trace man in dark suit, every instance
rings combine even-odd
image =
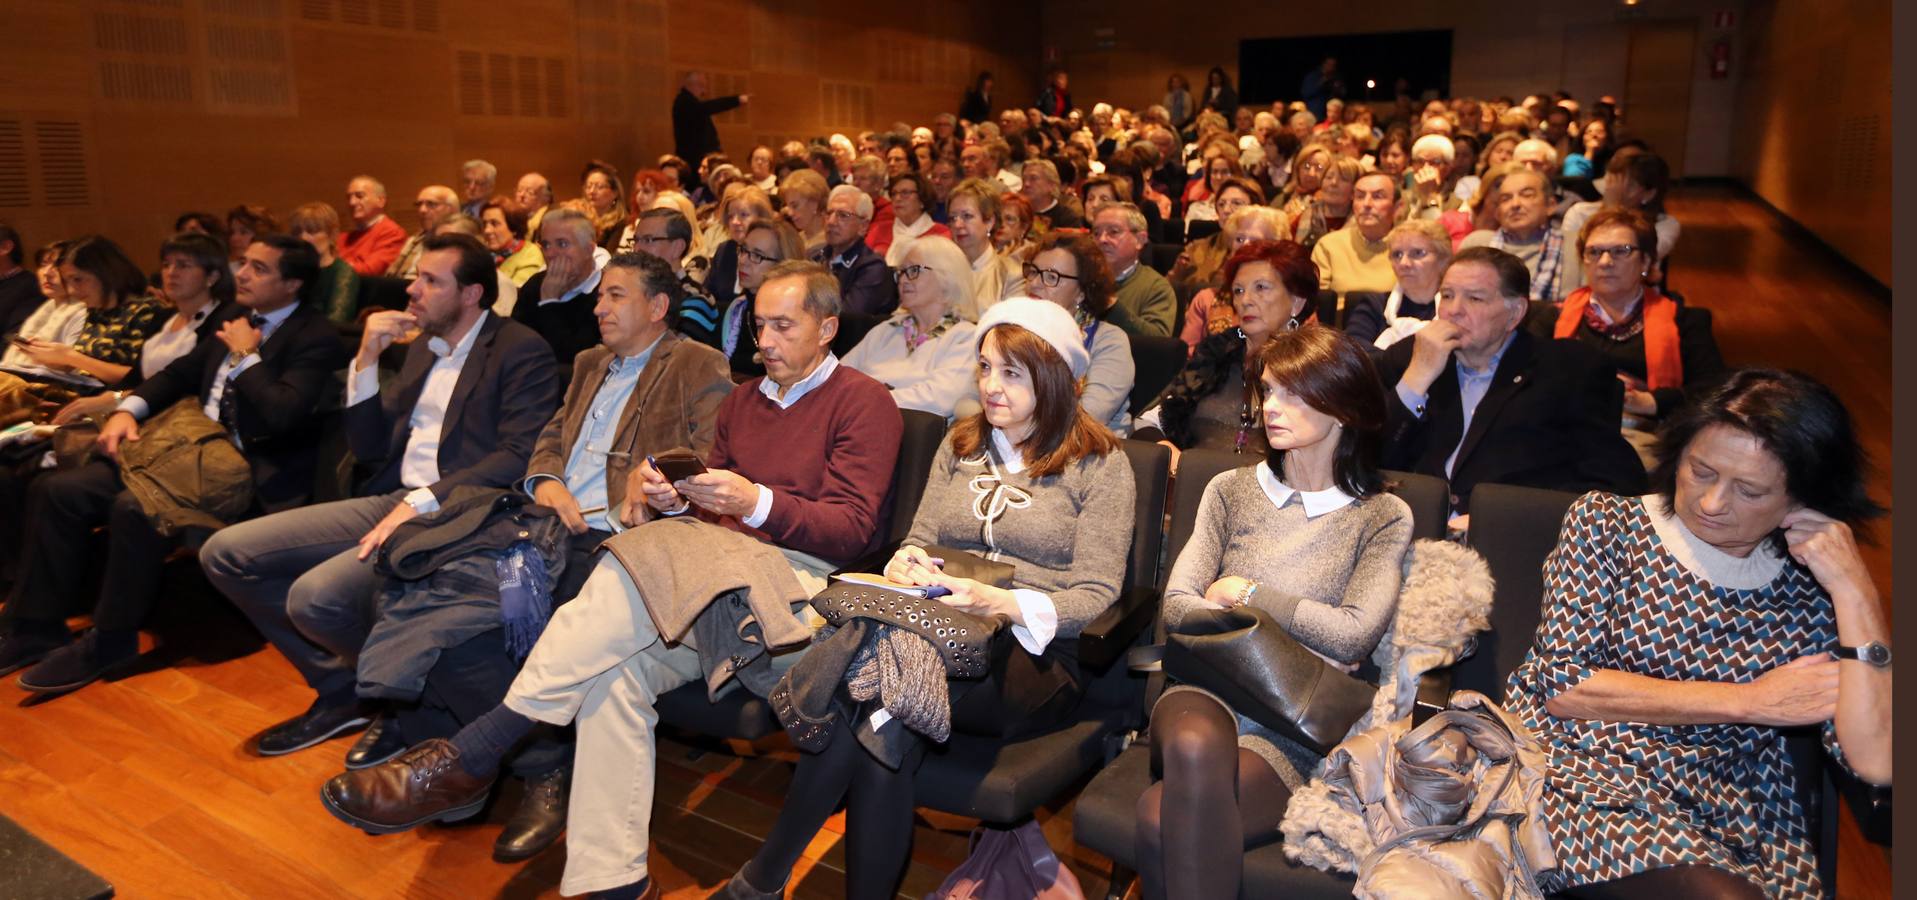
[[[174,540],[160,536],[122,480],[118,463],[122,443],[140,440],[140,422],[185,401],[224,426],[250,463],[256,509],[272,512],[306,504],[314,484],[318,410],[337,382],[334,375],[346,358],[335,329],[318,305],[301,301],[318,289],[318,254],[307,242],[286,235],[263,235],[248,248],[235,278],[239,303],[214,336],[151,377],[124,399],[102,427],[98,442],[102,456],[76,468],[41,476],[29,489],[26,516],[28,527],[19,578],[0,618],[0,675],[39,661],[19,682],[30,691],[57,693],[76,689],[137,658],[138,628],[156,598],[160,568]],[[94,628],[73,642],[64,622],[86,572],[88,532],[100,524],[109,524],[111,541],[105,579],[94,609]]]
[[[687,72],[681,90],[675,97],[672,109],[675,152],[681,159],[695,162],[703,159],[709,153],[721,152],[721,144],[711,116],[728,111],[749,102],[750,94],[744,94],[707,99],[708,87],[705,73],[698,71]]]
[[[1438,317],[1409,340],[1399,341],[1381,354],[1379,376],[1396,399],[1388,405],[1383,462],[1388,467],[1446,478],[1451,487],[1453,528],[1467,529],[1469,495],[1478,483],[1502,483],[1572,491],[1641,492],[1646,487],[1643,468],[1619,431],[1623,390],[1612,366],[1591,349],[1571,341],[1541,340],[1519,327],[1527,312],[1530,274],[1516,255],[1484,246],[1463,250],[1449,263],[1440,285]]]
[[[595,232],[591,221],[576,210],[560,207],[549,212],[542,223],[538,239],[548,267],[530,278],[521,289],[511,318],[533,329],[551,346],[561,387],[570,376],[574,358],[582,351],[598,344],[600,339],[594,311],[601,277],[600,263],[595,259]]]
[[[897,306],[896,284],[882,254],[873,251],[864,241],[873,213],[872,199],[866,192],[853,185],[840,185],[829,193],[825,215],[826,242],[810,254],[812,261],[826,265],[839,283],[844,311],[860,316],[882,319]]]
[[[306,712],[259,734],[256,751],[267,756],[291,753],[368,722],[366,711],[357,698],[354,662],[372,624],[372,600],[377,580],[370,558],[396,527],[415,516],[433,513],[456,486],[507,486],[520,477],[540,429],[557,403],[556,379],[547,343],[525,325],[488,314],[498,289],[489,251],[467,234],[428,237],[406,311],[379,311],[367,320],[346,391],[345,424],[355,459],[374,468],[359,497],[282,512],[220,530],[204,546],[200,559],[208,576],[297,668],[319,697]],[[352,749],[349,765],[375,764],[406,746],[395,729],[381,725]],[[376,367],[382,350],[417,329],[400,372],[381,390]]]

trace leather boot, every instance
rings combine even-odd
[[[570,764],[527,779],[524,797],[495,842],[493,856],[495,861],[506,863],[528,859],[542,852],[553,844],[565,830],[572,770]]]
[[[322,801],[328,810],[343,821],[374,835],[405,831],[430,821],[451,822],[469,818],[482,810],[494,779],[471,776],[458,763],[459,751],[446,739],[428,740],[383,764],[339,774],[321,786]]]

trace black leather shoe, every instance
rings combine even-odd
[[[390,713],[376,716],[359,739],[345,756],[345,765],[348,770],[357,770],[377,765],[395,757],[409,746],[401,734],[396,720]]]
[[[90,630],[79,639],[49,652],[35,665],[20,675],[17,682],[21,688],[37,693],[60,694],[76,690],[126,667],[138,658],[137,648],[130,652],[103,650],[95,632]]]
[[[260,756],[274,756],[292,753],[319,744],[337,735],[367,726],[369,719],[357,701],[344,704],[330,703],[323,697],[315,700],[306,712],[262,731],[252,741]]]
[[[494,845],[493,856],[495,861],[505,863],[521,861],[537,855],[551,846],[565,830],[572,767],[563,766],[548,773],[527,779],[525,793],[518,807],[509,819]]]
[[[14,633],[0,636],[0,676],[4,676],[37,663],[53,651],[64,645],[66,641],[35,634]]]

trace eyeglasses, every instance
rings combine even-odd
[[[916,281],[927,269],[926,265],[912,264],[893,271],[894,281]]]
[[[1304,163],[1301,167],[1301,172],[1305,174],[1322,175],[1327,169],[1326,163],[1316,160]]]
[[[757,264],[765,264],[780,261],[780,257],[763,253],[749,246],[741,245],[739,252],[742,258],[749,260]]]
[[[1640,248],[1635,245],[1602,246],[1588,245],[1583,252],[1583,258],[1587,261],[1595,263],[1603,261],[1607,258],[1623,261],[1628,260],[1639,252]]]
[[[1023,266],[1023,274],[1028,281],[1036,281],[1047,287],[1057,287],[1061,279],[1068,279],[1074,281],[1081,280],[1078,276],[1067,274],[1054,269],[1042,269],[1034,264],[1028,263]]]
[[[1395,263],[1407,260],[1417,261],[1425,259],[1432,255],[1429,250],[1422,248],[1391,249],[1387,255],[1389,261]]]

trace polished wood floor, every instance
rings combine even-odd
[[[141,673],[45,703],[33,703],[7,678],[0,685],[0,811],[112,882],[124,897],[447,897],[553,897],[563,864],[563,844],[522,866],[491,863],[490,846],[518,793],[509,787],[481,823],[375,838],[344,826],[322,811],[315,795],[321,781],[338,771],[349,737],[287,758],[259,759],[241,749],[248,734],[302,710],[310,698],[284,660],[245,638],[244,622],[218,609],[179,615],[155,629],[167,641]],[[1685,225],[1671,284],[1716,315],[1717,336],[1732,363],[1798,367],[1830,383],[1850,406],[1876,459],[1883,465],[1873,491],[1886,504],[1890,495],[1890,311],[1846,271],[1791,241],[1764,209],[1725,190],[1692,189],[1673,199],[1672,211]],[[792,750],[776,741],[756,748],[709,748],[675,740],[664,742],[652,863],[668,897],[704,897],[746,859],[769,827],[791,776]],[[923,897],[965,856],[968,821],[930,815],[921,821],[904,895]],[[1890,897],[1886,850],[1865,843],[1846,818],[1837,888],[1840,898]],[[843,856],[837,819],[814,840],[791,893],[798,898],[842,896]],[[1072,844],[1069,804],[1042,815],[1046,834],[1093,897],[1104,891],[1110,867],[1104,859]],[[1886,598],[1891,588],[1888,521],[1868,557]]]

